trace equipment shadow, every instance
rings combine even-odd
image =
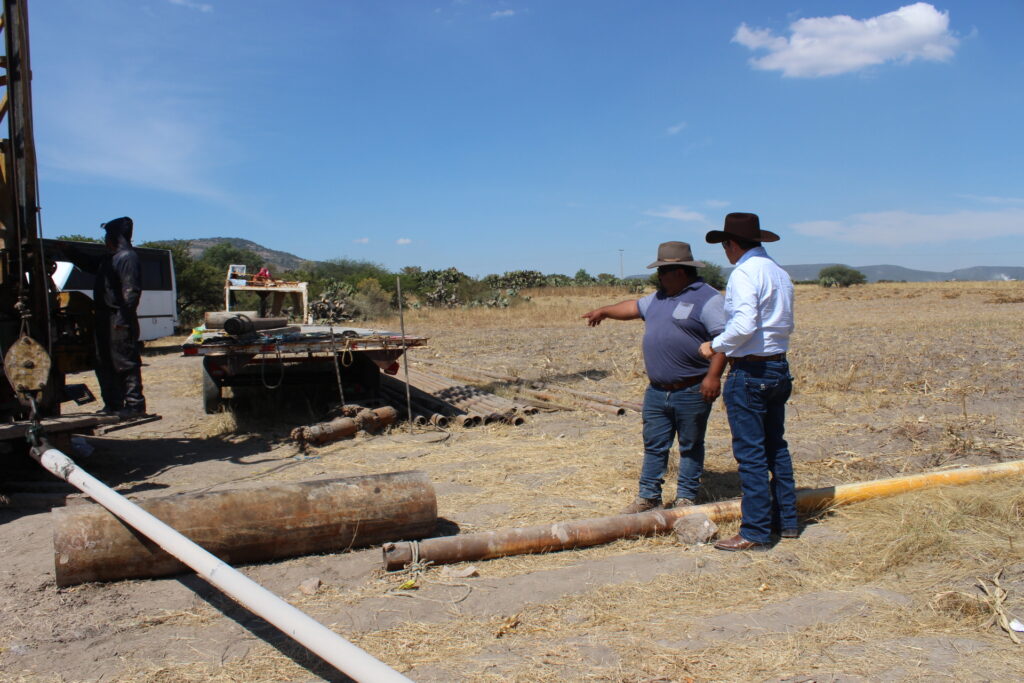
[[[330,664],[301,644],[285,635],[277,627],[233,600],[202,578],[193,574],[176,577],[180,583],[221,613],[315,676],[331,683],[355,683],[354,679],[338,671]]]

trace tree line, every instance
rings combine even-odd
[[[426,269],[416,266],[407,266],[395,272],[373,262],[343,258],[321,262],[307,262],[302,268],[271,272],[274,279],[307,282],[312,311],[341,311],[342,319],[367,319],[386,315],[398,307],[396,278],[400,278],[403,305],[409,307],[449,307],[470,306],[505,307],[528,301],[522,290],[549,287],[623,286],[637,293],[657,283],[655,273],[648,278],[620,278],[608,273],[591,274],[581,267],[574,275],[547,274],[534,270],[518,270],[475,278],[453,267],[445,269]],[[268,264],[254,251],[223,241],[208,247],[197,257],[192,255],[188,240],[141,242],[140,247],[166,249],[172,252],[177,290],[178,313],[182,326],[193,326],[201,321],[205,312],[222,309],[226,274],[229,265],[244,264],[251,274]],[[712,286],[724,290],[725,278],[721,267],[710,263],[698,273]],[[238,308],[255,307],[255,294],[241,295]],[[79,235],[67,235],[58,239],[96,242],[100,240]]]

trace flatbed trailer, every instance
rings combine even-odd
[[[203,409],[208,413],[218,412],[224,404],[223,387],[262,387],[267,390],[318,385],[336,386],[340,383],[346,399],[378,398],[380,371],[394,375],[398,369],[398,361],[407,349],[425,347],[428,338],[363,328],[302,325],[279,332],[269,330],[242,337],[233,337],[222,332],[208,332],[182,345],[183,356],[201,356],[203,361],[202,382]]]

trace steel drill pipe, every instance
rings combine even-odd
[[[412,398],[411,402],[414,415],[414,424],[424,424],[429,423],[441,427],[447,426],[449,421],[447,416],[431,407]],[[399,392],[381,388],[386,398],[392,402],[404,403],[406,397]]]
[[[478,412],[475,405],[467,405],[463,406],[450,403],[418,387],[410,386],[414,402],[418,397],[426,405],[433,405],[444,406],[443,411],[457,418],[462,425],[468,427],[478,425],[484,422],[485,416]],[[387,386],[386,392],[394,391],[394,386],[389,386],[385,383],[394,383],[398,381],[389,379],[382,381],[382,387]]]
[[[539,553],[598,545],[616,540],[654,535],[670,531],[677,520],[688,515],[704,514],[714,522],[724,522],[741,517],[740,499],[634,514],[564,522],[552,524],[406,542],[384,544],[383,551],[385,567],[390,570],[402,568],[412,562],[414,557],[437,564],[482,560],[512,555]],[[897,495],[917,490],[950,485],[960,485],[1009,476],[1024,475],[1024,460],[992,465],[936,472],[814,489],[797,491],[797,506],[802,513],[813,513],[832,507]]]
[[[465,414],[465,411],[458,407],[444,401],[417,387],[409,386],[412,403],[418,403],[434,412],[439,412],[451,415]],[[381,378],[381,389],[391,396],[400,396],[403,404],[405,400],[405,388],[403,382],[390,378]]]
[[[485,383],[496,380],[525,387],[545,390],[577,396],[594,401],[618,406],[642,413],[642,404],[634,401],[629,401],[591,392],[586,392],[566,386],[538,381],[527,380],[523,378],[480,370],[469,371],[462,369],[450,369],[452,376],[468,381]],[[424,360],[419,360],[416,362],[434,366],[438,364]],[[448,371],[449,366],[442,366]]]
[[[171,496],[142,501],[138,505],[228,563],[237,564],[317,553],[334,552],[405,538],[408,533],[423,537],[433,532],[436,524],[436,497],[427,475],[419,471],[264,486],[258,488]],[[86,505],[53,510],[56,582],[59,587],[91,581],[163,576],[187,571],[177,559],[139,538],[100,506]]]
[[[580,402],[581,406],[598,412],[620,416],[624,415],[626,411],[624,407],[586,400],[581,400]]]
[[[519,411],[520,406],[509,400],[478,388],[463,384],[446,377],[425,371],[419,370],[414,371],[410,370],[410,381],[414,384],[429,390],[433,394],[451,402],[459,402],[485,405],[500,413]]]
[[[167,553],[172,554],[206,580],[244,607],[273,625],[344,674],[361,683],[409,683],[409,679],[354,645],[224,562],[145,510],[125,498],[80,468],[62,452],[45,443],[31,449],[31,454],[45,469],[75,486],[140,533],[153,547],[157,545]]]

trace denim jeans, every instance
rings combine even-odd
[[[787,361],[736,362],[730,370],[723,391],[723,397],[732,434],[733,453],[738,465],[742,495],[742,520],[739,534],[751,542],[768,543],[773,530],[797,528],[795,483],[791,457],[784,435],[785,405],[792,391],[792,379]]]
[[[700,486],[705,454],[704,444],[706,427],[712,404],[703,400],[699,383],[690,387],[669,392],[648,385],[643,404],[643,428],[644,456],[639,485],[639,495],[644,498],[661,498],[664,478],[667,468],[669,453],[674,440],[678,436],[680,459],[676,494],[676,498],[695,499]]]

